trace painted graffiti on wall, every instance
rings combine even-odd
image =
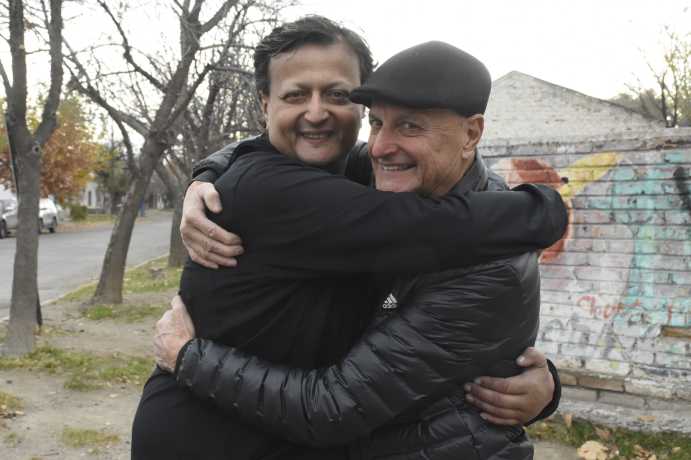
[[[632,363],[650,366],[664,366],[691,370],[689,344],[680,340],[668,340],[660,337],[660,326],[691,327],[691,210],[688,182],[691,150],[676,152],[607,152],[579,155],[557,154],[544,157],[503,158],[493,163],[491,167],[513,186],[521,182],[535,182],[549,185],[559,190],[569,209],[570,228],[563,239],[541,254],[543,310],[540,347],[564,357],[573,357],[578,364],[599,371],[624,375],[630,372]]]

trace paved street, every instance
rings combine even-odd
[[[111,234],[111,226],[74,231],[59,231],[54,234],[40,234],[38,279],[41,301],[44,302],[57,297],[89,281],[98,279],[106,247]],[[153,212],[143,219],[138,220],[135,226],[127,260],[128,266],[135,265],[168,252],[172,213]],[[16,238],[14,236],[0,240],[0,319],[7,317],[10,303]]]

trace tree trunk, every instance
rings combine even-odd
[[[156,173],[166,187],[167,195],[174,208],[170,238],[170,248],[168,262],[168,267],[179,267],[183,265],[188,255],[183,243],[179,230],[182,216],[182,207],[184,196],[184,189],[178,177],[172,173],[160,162],[156,167]]]
[[[184,194],[180,193],[176,199],[172,223],[170,238],[170,249],[168,261],[168,267],[179,267],[184,264],[188,256],[186,249],[183,244],[180,232],[180,226],[182,214],[182,207],[184,199]]]
[[[12,294],[10,309],[10,318],[4,353],[11,356],[20,356],[32,351],[35,344],[34,332],[39,315],[37,272],[38,245],[39,241],[38,235],[39,229],[38,221],[40,186],[40,147],[36,144],[32,146],[30,140],[23,136],[17,136],[22,138],[16,140],[16,151],[26,152],[16,156],[17,171],[16,176],[21,195],[18,195],[18,224],[13,275]]]
[[[142,148],[140,155],[141,161],[138,175],[130,185],[129,189],[119,213],[106,251],[100,276],[96,291],[91,301],[93,303],[112,303],[117,304],[122,303],[122,291],[126,261],[134,225],[141,203],[145,198],[146,193],[155,165],[160,159],[165,147],[149,137]]]

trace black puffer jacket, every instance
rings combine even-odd
[[[176,371],[178,381],[203,399],[213,399],[215,404],[240,416],[243,420],[291,441],[316,446],[351,443],[352,458],[420,459],[433,458],[519,459],[532,458],[532,448],[521,429],[492,426],[480,418],[478,412],[463,402],[462,384],[480,375],[514,375],[513,359],[535,340],[539,316],[539,275],[536,254],[525,254],[468,268],[423,275],[399,281],[393,292],[399,307],[371,328],[339,364],[316,370],[291,369],[271,364],[237,350],[200,339],[192,340],[180,354]],[[504,188],[497,175],[490,179],[480,158],[452,193]]]

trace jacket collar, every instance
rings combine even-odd
[[[489,175],[487,167],[479,152],[476,152],[474,162],[461,179],[449,192],[458,195],[462,195],[469,191],[481,191],[487,189]]]

